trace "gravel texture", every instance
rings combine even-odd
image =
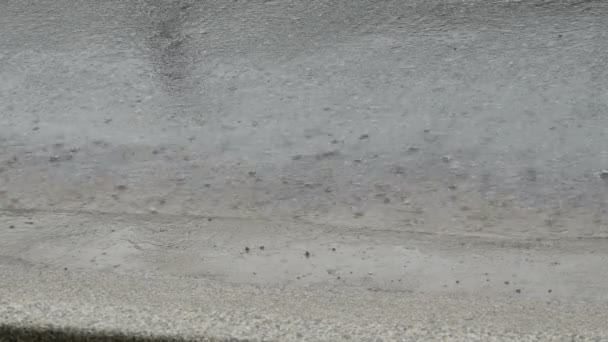
[[[140,340],[173,339],[212,341],[417,341],[423,340],[462,341],[602,341],[608,339],[608,304],[543,301],[528,301],[495,297],[442,295],[426,295],[411,293],[375,291],[343,287],[325,288],[276,288],[245,285],[232,285],[199,279],[171,277],[151,277],[120,275],[111,273],[54,271],[32,268],[0,266],[0,339],[9,340],[6,335],[20,328],[22,334],[40,334],[40,330],[49,331],[71,341],[87,340],[90,334],[107,336],[93,340],[121,341],[122,336],[139,336]]]

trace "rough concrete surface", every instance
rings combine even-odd
[[[544,301],[606,303],[608,294],[608,2],[589,0],[382,0],[118,1],[0,0],[0,264],[12,268],[79,273],[85,279],[89,270],[113,277],[184,277],[193,282],[216,281],[228,287],[264,286],[269,291],[391,291],[385,296],[453,296],[493,298],[497,301]]]
[[[169,340],[174,337],[189,340],[220,341],[344,341],[348,340],[371,341],[606,341],[608,337],[608,303],[562,303],[547,301],[523,301],[478,296],[432,295],[397,292],[375,291],[338,287],[307,289],[280,288],[261,288],[248,285],[231,285],[202,279],[124,275],[109,273],[33,270],[25,271],[21,268],[0,265],[0,317],[6,326],[0,326],[0,332],[25,326],[33,322],[39,326],[61,328],[79,327],[80,336],[106,336],[108,341],[120,333],[146,340],[155,338]],[[70,340],[85,340],[75,333]]]

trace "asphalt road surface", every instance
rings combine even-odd
[[[519,298],[608,301],[608,7],[606,1],[492,0],[482,1],[404,0],[98,1],[54,1],[1,0],[0,5],[0,263],[64,270],[176,275],[228,282],[288,287],[341,286],[432,294],[473,294]]]

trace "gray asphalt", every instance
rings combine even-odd
[[[229,287],[261,286],[266,291],[386,291],[389,296],[487,298],[495,300],[603,304],[608,298],[608,3],[594,0],[382,1],[263,0],[241,1],[27,1],[0,0],[0,266],[15,269],[75,272],[94,279],[97,272],[126,279],[177,277],[189,281],[216,281]]]

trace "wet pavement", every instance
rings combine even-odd
[[[600,1],[422,1],[305,1],[58,1],[2,1],[0,9],[0,258],[3,263],[44,266],[59,269],[183,275],[239,283],[290,286],[330,285],[434,293],[469,293],[521,297],[605,300],[607,279],[608,187],[604,170],[608,169],[608,21],[608,7]]]

